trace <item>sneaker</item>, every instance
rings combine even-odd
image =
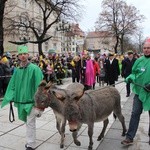
[[[25,146],[26,150],[36,150],[31,147],[28,147],[26,143]]]
[[[121,145],[122,144],[126,146],[132,145],[133,144],[133,140],[128,139],[124,139],[126,140],[121,141]]]

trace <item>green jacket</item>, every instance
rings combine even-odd
[[[143,86],[147,84],[150,84],[150,58],[148,58],[144,56],[143,56],[136,60],[136,61],[133,66],[132,70],[132,74],[129,75],[126,79],[126,81],[130,81],[129,80],[133,81],[132,88],[133,93],[137,94],[138,95],[140,100],[141,100],[143,104],[143,108],[145,111],[149,111],[150,109],[150,92],[145,91],[144,88],[141,87],[134,84],[135,83],[139,84],[139,85]]]
[[[27,118],[27,115],[29,115],[33,106],[34,106],[34,95],[38,87],[38,86],[43,78],[43,75],[41,70],[38,66],[31,63],[29,63],[29,65],[27,67],[23,68],[17,68],[12,77],[7,88],[1,107],[3,107],[11,101],[14,101],[14,105],[18,108],[18,115],[19,119],[26,122]]]

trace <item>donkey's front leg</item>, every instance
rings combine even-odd
[[[62,123],[60,131],[61,133],[61,139],[60,148],[64,148],[64,145],[65,133],[66,119],[64,119],[66,118],[62,119]]]
[[[93,133],[94,121],[92,124],[91,121],[88,125],[88,129],[89,143],[88,150],[92,150],[93,146],[93,137],[92,139],[93,135]]]
[[[78,124],[78,126],[77,130],[72,133],[72,135],[74,142],[78,147],[79,145],[80,147],[81,143],[77,138],[77,135],[80,128],[81,128],[82,124]]]
[[[64,146],[64,141],[65,133],[66,119],[61,115],[55,111],[54,112],[56,120],[56,127],[58,131],[61,136],[60,148],[63,148]]]

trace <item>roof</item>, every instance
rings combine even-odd
[[[87,38],[94,38],[107,37],[112,37],[112,34],[110,32],[106,31],[92,31],[94,32],[89,32],[87,36]]]
[[[71,27],[71,31],[73,35],[77,35],[81,37],[84,37],[85,35],[85,33],[80,29],[79,24],[72,24]]]

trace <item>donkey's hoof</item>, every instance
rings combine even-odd
[[[81,146],[81,142],[80,141],[76,141],[74,142],[77,146]]]
[[[64,144],[60,144],[60,148],[64,148]]]
[[[88,150],[92,150],[93,148],[90,144],[88,147]]]
[[[100,141],[103,137],[104,136],[99,136],[97,139],[97,141]]]
[[[98,136],[97,141],[99,141],[103,138],[99,137]]]

